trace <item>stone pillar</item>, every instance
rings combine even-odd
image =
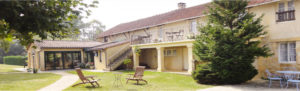
[[[139,54],[137,54],[136,55],[135,50],[136,49],[132,48],[133,56],[133,63],[134,61],[133,67],[134,71],[136,67],[139,66]]]
[[[158,66],[157,71],[160,72],[164,71],[164,48],[162,47],[158,47],[156,48],[157,50],[157,54]]]
[[[188,53],[188,73],[192,73],[194,69],[193,65],[194,66],[193,58],[193,54],[192,49],[193,49],[192,45],[187,45]]]

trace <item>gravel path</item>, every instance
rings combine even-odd
[[[52,84],[37,91],[62,91],[62,90],[67,88],[71,86],[73,84],[78,80],[78,76],[73,74],[68,73],[64,71],[52,71],[49,73],[59,74],[57,75],[62,75],[62,76],[59,80]]]

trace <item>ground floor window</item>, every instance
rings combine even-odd
[[[45,54],[45,69],[47,70],[64,69],[71,69],[75,67],[73,66],[77,66],[78,63],[81,63],[81,55],[80,51],[62,51],[64,52],[58,51],[47,51],[43,54]]]
[[[296,43],[294,42],[282,42],[284,43],[280,43],[279,48],[279,62],[284,63],[292,62],[296,62]]]

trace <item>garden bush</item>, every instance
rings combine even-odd
[[[196,80],[197,83],[206,84],[212,84],[219,83],[219,79],[215,72],[213,72],[211,67],[210,67],[208,63],[205,63],[197,65],[197,66],[195,70],[192,74],[193,79]]]
[[[2,59],[4,60],[4,64],[15,65],[24,65],[25,61],[27,58],[23,56],[6,56]]]

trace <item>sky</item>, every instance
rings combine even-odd
[[[206,3],[212,1],[210,0],[99,0],[99,3],[98,8],[94,8],[90,10],[92,10],[91,16],[90,14],[89,18],[83,20],[86,22],[90,21],[94,19],[99,21],[103,23],[102,24],[106,26],[105,30],[107,30],[119,24],[128,22],[152,16],[170,11],[177,9],[178,9],[177,3],[182,2],[186,3],[186,7],[189,7],[198,5]]]

